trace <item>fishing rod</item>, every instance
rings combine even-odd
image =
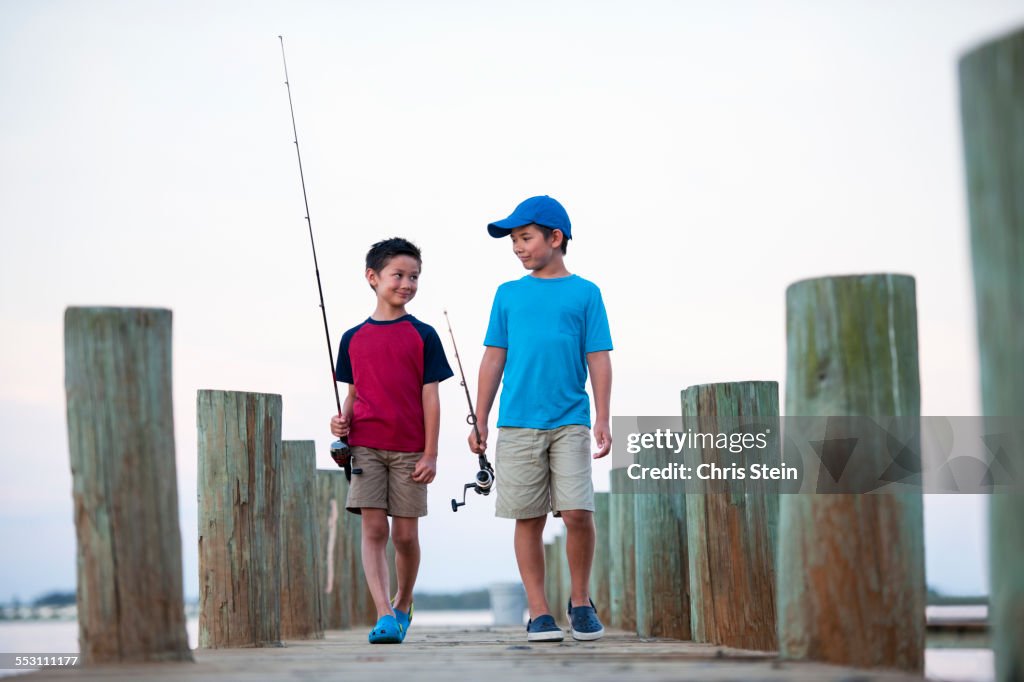
[[[297,130],[283,42],[283,36],[279,35],[290,111],[293,128],[294,142],[297,155],[299,170],[305,208],[305,220],[308,225],[320,302],[329,357],[332,385],[336,401],[338,415],[342,417],[342,408],[335,373],[335,365],[324,301],[321,281],[309,213],[308,201],[297,135]],[[350,481],[352,474],[362,474],[362,469],[353,467],[353,456],[347,443],[343,439],[338,439],[330,445],[330,455],[338,465],[344,469],[346,478]]]
[[[472,489],[477,493],[485,496],[489,494],[495,480],[494,470],[488,460],[485,453],[480,453],[478,457],[479,468],[474,481],[464,485],[461,503],[453,498],[451,501],[452,511],[457,513],[458,507],[466,505],[466,495],[468,490]],[[478,443],[480,443],[481,439],[477,424],[477,420],[452,329],[446,309],[444,313],[461,378],[460,385],[464,388],[469,409],[469,413],[466,420],[472,427]]]

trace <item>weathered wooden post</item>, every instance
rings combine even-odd
[[[281,521],[280,494],[282,400],[280,395],[205,390],[197,392],[200,601],[199,644],[203,648],[280,646],[281,619],[280,534]]]
[[[596,544],[592,569],[592,575],[591,582],[593,599],[597,608],[598,616],[604,623],[611,623],[610,570],[611,557],[609,543],[609,524],[610,492],[597,492],[595,496],[595,507],[594,520],[596,528]]]
[[[557,621],[567,620],[566,611],[571,592],[571,576],[568,563],[567,552],[567,532],[563,529],[562,533],[556,537],[555,542],[556,546],[555,557],[558,567],[557,599],[550,606]]]
[[[351,575],[352,559],[350,555],[357,552],[347,531],[345,516],[349,515],[344,506],[348,488],[348,484],[341,469],[316,471],[317,501],[316,515],[319,532],[321,580],[321,587],[323,594],[323,629],[348,629],[353,623],[355,596],[351,587],[356,584]]]
[[[566,553],[566,536],[564,532],[552,539],[551,543],[545,544],[545,593],[552,615],[556,621],[561,622],[566,620],[566,606],[570,592],[570,578]]]
[[[778,493],[748,480],[725,479],[705,482],[707,493],[686,493],[686,511],[692,636],[695,642],[706,642],[746,649],[777,650],[774,565],[778,520]],[[754,435],[766,426],[772,431],[764,437],[765,449],[745,448],[740,454],[717,448],[705,439],[685,450],[685,462],[694,472],[701,463],[725,469],[734,463],[747,473],[751,464],[780,465],[778,382],[751,381],[690,386],[681,393],[683,426],[701,434],[721,434],[737,430]]]
[[[636,631],[642,637],[667,637],[686,640],[691,638],[686,529],[686,501],[681,482],[660,479],[653,481],[646,481],[635,496],[635,567]],[[663,449],[645,448],[637,456],[637,463],[652,467],[665,467],[673,460],[672,454]]]
[[[171,310],[153,309],[71,307],[65,311],[65,375],[69,445],[77,539],[77,596],[80,650],[85,664],[137,661],[192,661],[185,628],[172,399]]]
[[[284,441],[282,445],[281,492],[281,638],[286,639],[323,639],[323,609],[319,538],[314,506],[317,497],[315,484],[316,466],[315,445],[313,441]]]
[[[559,565],[556,559],[557,543],[554,540],[544,543],[544,557],[545,563],[544,586],[544,595],[553,611],[559,597],[560,572]],[[552,615],[557,619],[557,614],[553,613]]]
[[[989,42],[964,56],[960,62],[960,96],[966,168],[980,358],[983,412],[989,416],[1020,416],[1024,410],[1024,212],[1024,30],[1019,30],[999,40]],[[990,527],[991,619],[997,681],[1024,680],[1024,523],[1024,497],[1019,494],[994,494],[990,501]],[[1018,472],[1024,463],[1017,451]]]
[[[777,576],[780,653],[783,658],[816,660],[862,667],[887,667],[919,671],[923,669],[925,592],[922,495],[919,491],[904,493],[858,494],[785,494],[781,496]],[[814,279],[792,284],[787,291],[787,361],[786,418],[794,416],[919,416],[920,408],[915,290],[913,277],[882,274]],[[854,468],[882,472],[890,461],[883,447],[857,447]]]
[[[632,481],[628,477],[626,468],[611,469],[610,476],[611,494],[609,508],[609,545],[611,549],[611,564],[609,577],[611,601],[611,614],[610,623],[614,627],[629,631],[636,631],[635,552],[635,505]]]

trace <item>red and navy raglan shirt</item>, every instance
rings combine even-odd
[[[441,381],[453,376],[438,335],[433,328],[409,314],[395,320],[377,321],[370,318],[343,334],[338,353],[335,377],[337,381],[355,385],[356,393],[348,444],[378,449],[417,453],[425,450],[425,434],[422,387],[427,384]]]

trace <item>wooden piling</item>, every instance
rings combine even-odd
[[[65,375],[68,433],[77,543],[77,597],[80,651],[85,664],[139,661],[192,661],[185,628],[172,395],[171,310],[153,309],[71,307],[65,311]]]
[[[555,557],[558,567],[557,597],[555,601],[549,605],[555,617],[558,622],[567,621],[567,607],[571,593],[571,574],[569,569],[567,553],[567,531],[563,528],[561,534],[556,537],[555,542],[556,546]]]
[[[545,564],[544,583],[544,591],[545,597],[550,607],[554,604],[559,597],[559,592],[560,576],[559,565],[556,559],[557,544],[553,539],[549,542],[544,543],[544,560]]]
[[[550,543],[545,543],[544,549],[545,563],[545,595],[552,615],[558,623],[566,622],[566,607],[570,594],[570,579],[566,549],[566,535],[564,531],[554,537]]]
[[[280,646],[281,595],[280,557],[281,502],[279,472],[281,468],[281,399],[280,395],[200,390],[197,397],[198,462],[200,602],[199,645],[205,648]]]
[[[961,109],[967,183],[980,360],[983,412],[989,416],[1021,415],[1024,411],[1024,282],[1024,148],[1024,30],[1019,29],[1009,35],[987,43],[965,55],[959,63]],[[1024,496],[1017,494],[993,494],[990,499],[989,558],[991,581],[990,613],[997,681],[1024,680],[1024,523]],[[1024,468],[1024,458],[1016,451],[1018,471]]]
[[[596,608],[599,619],[604,623],[611,623],[610,570],[611,557],[609,543],[609,526],[610,492],[597,492],[595,496],[595,508],[594,519],[596,531],[596,543],[591,575],[591,592]]]
[[[341,469],[316,471],[317,500],[316,515],[319,534],[323,629],[342,629],[352,627],[355,608],[354,588],[361,582],[361,571],[356,575],[352,576],[352,554],[358,554],[358,547],[353,545],[353,539],[348,532],[346,517],[351,515],[345,510],[345,500],[347,496],[348,484]]]
[[[313,441],[284,441],[282,445],[281,492],[281,638],[290,639],[323,639],[323,608],[318,525],[315,516],[316,487],[315,483],[316,467],[315,445]]]
[[[632,482],[628,477],[625,468],[611,469],[610,476],[611,495],[609,505],[609,544],[611,555],[609,586],[611,598],[610,623],[614,627],[629,631],[636,631],[635,554],[635,506]]]
[[[694,642],[706,642],[744,649],[777,650],[774,555],[778,522],[778,493],[757,489],[746,480],[719,480],[710,482],[707,494],[691,493],[686,494],[686,510],[692,637]],[[739,454],[703,441],[696,447],[686,449],[684,459],[694,472],[701,463],[727,467],[734,464],[746,472],[753,463],[778,466],[779,398],[777,382],[750,381],[691,386],[681,393],[683,426],[701,434],[717,434],[740,428],[745,432],[763,431],[751,423],[768,424],[775,438],[765,438],[771,449],[746,449]]]
[[[686,528],[686,502],[680,481],[660,480],[645,482],[644,492],[635,494],[635,574],[636,630],[641,637],[668,637],[685,640],[691,637]],[[637,461],[647,466],[665,467],[677,457],[663,449],[644,449],[637,456]]]
[[[780,653],[783,658],[816,660],[858,666],[922,670],[925,638],[925,594],[922,495],[917,493],[852,494],[786,494],[781,496],[777,576]],[[815,279],[795,283],[787,289],[787,360],[786,415],[816,415],[918,416],[920,412],[915,286],[912,277],[883,274]],[[855,467],[881,471],[891,462],[883,447],[857,447]]]

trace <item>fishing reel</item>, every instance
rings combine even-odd
[[[351,452],[351,449],[346,442],[339,439],[331,444],[330,449],[331,456],[338,466],[344,469],[346,480],[350,482],[353,474],[359,475],[363,473],[362,468],[353,468],[354,456]]]
[[[480,469],[475,476],[475,480],[469,483],[465,484],[462,496],[462,502],[458,502],[454,497],[451,501],[452,511],[457,513],[458,507],[466,505],[466,497],[467,491],[471,489],[478,494],[488,496],[494,484],[495,478],[494,471],[485,454],[479,454],[479,465]]]

